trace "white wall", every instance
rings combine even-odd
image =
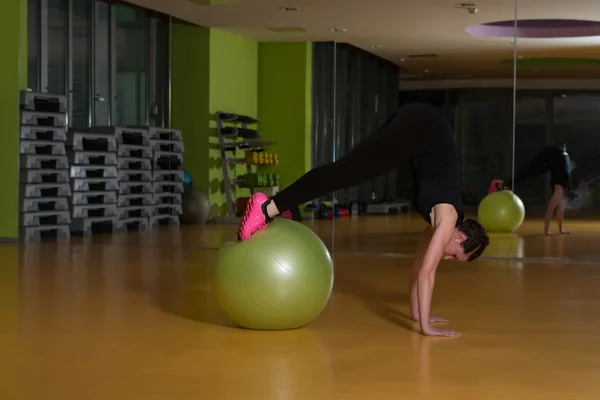
[[[510,79],[478,79],[456,80],[418,81],[400,81],[399,86],[400,91],[428,90],[439,89],[479,88],[510,88],[514,87],[514,80]],[[563,80],[559,79],[553,80],[517,79],[516,84],[516,89],[558,89],[571,90],[575,89],[600,90],[600,79]]]

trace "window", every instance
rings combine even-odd
[[[169,17],[121,2],[96,0],[28,0],[28,86],[31,90],[69,95],[69,122],[71,127],[86,128],[92,125],[166,125],[168,113],[169,61]]]
[[[47,54],[47,61],[48,77],[45,88],[49,93],[63,94],[67,94],[67,59],[68,37],[68,0],[47,0],[47,45],[48,49]]]
[[[91,46],[91,26],[92,4],[90,0],[72,0],[72,44],[71,46],[72,56],[71,88],[72,92],[70,98],[71,105],[70,110],[70,122],[73,127],[87,127],[90,125],[91,109],[91,63],[92,59]]]
[[[39,91],[40,71],[39,67],[40,45],[41,40],[40,33],[40,0],[28,0],[28,20],[27,24],[28,32],[28,88],[33,91]]]
[[[154,126],[166,126],[168,122],[169,86],[169,59],[168,54],[170,54],[169,39],[169,25],[168,20],[152,17],[150,20],[150,26],[151,42],[155,45],[150,47],[151,55],[151,72],[152,79],[150,83],[150,124]]]
[[[114,124],[121,125],[148,125],[149,106],[148,101],[149,71],[149,19],[145,11],[124,5],[116,5],[116,43],[117,47],[116,70],[117,94],[117,113]]]

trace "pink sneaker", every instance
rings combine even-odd
[[[272,219],[266,215],[266,207],[264,207],[269,199],[264,193],[254,193],[248,200],[242,221],[238,233],[238,239],[241,241],[247,240],[253,233],[265,227]]]
[[[499,190],[501,185],[503,184],[503,181],[498,179],[494,179],[491,183],[487,193],[488,195],[493,193]]]

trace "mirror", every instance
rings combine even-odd
[[[576,15],[565,9],[563,13],[553,6],[558,19],[547,19],[547,14],[542,15],[533,0],[518,0],[518,40],[516,50],[516,89],[515,192],[522,200],[526,210],[526,218],[519,231],[524,239],[526,256],[537,258],[560,258],[580,260],[594,260],[600,257],[600,252],[595,245],[593,233],[600,218],[598,214],[597,177],[600,167],[597,155],[600,150],[600,140],[597,133],[600,122],[596,108],[600,101],[600,90],[597,67],[600,61],[594,52],[600,31],[600,22],[587,20],[581,15],[593,15],[595,6],[578,1],[568,9],[577,11]]]
[[[428,3],[414,6],[409,13],[391,6],[367,11],[377,19],[383,21],[390,15],[395,15],[394,31],[383,22],[377,26],[350,25],[339,41],[337,54],[339,86],[336,90],[337,147],[334,152],[338,158],[348,154],[359,141],[376,132],[398,108],[417,102],[431,106],[448,121],[454,133],[458,153],[462,199],[466,217],[477,217],[479,204],[487,195],[493,178],[511,181],[513,158],[513,121],[514,71],[512,65],[503,61],[511,58],[514,51],[514,37],[492,37],[487,29],[490,13],[508,21],[502,24],[512,28],[514,11],[513,4],[495,5],[488,10],[484,4],[433,5]],[[358,203],[358,217],[337,219],[335,229],[335,251],[394,254],[401,256],[414,254],[420,234],[427,227],[424,219],[415,212],[413,171],[408,161],[398,158],[398,167],[354,187],[340,190],[337,194],[340,204]],[[518,236],[500,239],[501,247],[487,249],[485,256],[514,256],[520,247]],[[440,29],[430,30],[429,25],[416,22],[424,15]],[[364,167],[380,162],[376,155]],[[413,139],[409,133],[397,132],[406,135],[406,145]],[[402,145],[397,145],[400,158]]]

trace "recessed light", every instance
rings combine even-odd
[[[280,7],[280,10],[283,11],[298,11],[301,9],[298,7]]]
[[[424,73],[429,73],[430,71],[426,69],[425,68]]]
[[[400,62],[405,62],[406,60],[406,58],[402,58],[401,57]]]
[[[330,31],[335,32],[345,32],[348,30],[344,28],[336,28],[334,27],[330,29]]]
[[[476,3],[458,3],[454,5],[454,8],[458,8],[467,10],[470,14],[475,14],[479,11],[478,10]]]
[[[378,45],[374,45],[370,47],[373,49],[378,49],[382,47]]]

